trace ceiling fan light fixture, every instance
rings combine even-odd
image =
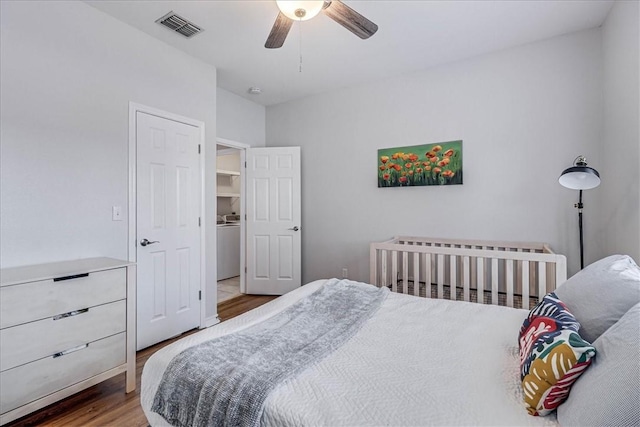
[[[290,19],[298,21],[298,20],[303,21],[311,19],[320,13],[324,5],[324,0],[310,0],[306,1],[288,0],[276,0],[277,5],[281,12]]]
[[[272,27],[264,48],[273,49],[282,47],[289,32],[294,22],[297,21],[308,20],[314,17],[322,11],[324,15],[331,19],[360,38],[367,39],[376,33],[378,29],[377,25],[345,4],[340,0],[297,1],[291,0],[276,0],[276,4],[280,10]]]

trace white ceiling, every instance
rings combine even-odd
[[[218,86],[263,105],[270,105],[330,90],[382,79],[489,52],[602,25],[612,5],[612,0],[571,0],[448,1],[344,1],[350,6],[377,24],[379,31],[368,40],[362,40],[322,14],[308,21],[294,24],[283,47],[279,49],[265,49],[264,44],[278,11],[275,0],[244,1],[240,0],[203,1],[156,1],[152,0],[112,1],[88,1],[92,6],[218,68]],[[189,40],[157,24],[156,20],[171,10],[202,27],[205,31]],[[262,95],[248,95],[249,86],[261,87]],[[298,72],[300,49],[303,57],[303,72]]]

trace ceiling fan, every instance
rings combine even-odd
[[[294,21],[302,21],[310,19],[314,17],[322,11],[326,15],[362,39],[366,39],[372,36],[378,30],[378,26],[339,0],[328,1],[324,0],[302,1],[280,0],[275,0],[280,11],[273,26],[265,44],[265,48],[279,48],[283,45],[289,31]]]

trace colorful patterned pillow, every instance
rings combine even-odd
[[[536,416],[547,415],[560,405],[568,396],[570,388],[580,375],[591,364],[591,359],[595,354],[595,348],[581,338],[578,332],[580,325],[564,304],[554,293],[549,293],[532,309],[520,330],[519,339],[521,375],[525,404],[529,413]]]

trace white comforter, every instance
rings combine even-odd
[[[537,425],[557,425],[555,417],[531,417],[522,406],[517,343],[518,331],[528,311],[495,306],[421,298],[391,293],[380,309],[351,340],[319,363],[275,389],[265,402],[262,424],[266,426],[283,426],[438,425],[505,425],[514,426]],[[150,410],[162,374],[173,357],[184,349],[207,340],[245,328],[272,316],[323,285],[324,280],[311,283],[245,314],[185,338],[156,352],[145,365],[142,376],[141,404],[152,427],[167,425],[164,419]]]

